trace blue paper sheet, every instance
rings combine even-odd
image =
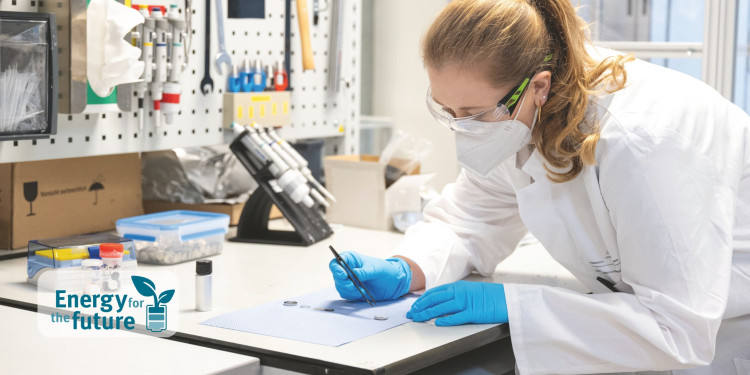
[[[286,299],[218,316],[202,322],[200,324],[258,334],[330,346],[339,346],[389,329],[411,321],[404,316],[418,296],[409,294],[395,301],[377,302],[375,307],[363,302],[343,301],[334,287],[305,295]],[[296,306],[285,306],[283,301],[297,301]],[[333,308],[334,312],[324,311],[316,311],[315,308]],[[388,320],[375,320],[374,316],[387,316]]]

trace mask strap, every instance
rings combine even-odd
[[[524,93],[523,97],[522,97],[517,109],[517,112],[513,119],[515,122],[517,119],[517,118],[521,111],[521,109],[524,103],[525,99],[525,97],[526,93]]]
[[[540,119],[541,113],[541,107],[537,106],[535,110],[534,116],[533,116],[531,125],[530,130],[534,131],[533,130],[534,127],[537,122],[537,117],[539,117]],[[516,121],[525,100],[525,93],[518,106],[517,112],[513,120],[514,121]]]

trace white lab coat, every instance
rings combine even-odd
[[[510,254],[528,229],[558,261],[594,294],[585,294],[550,286],[505,284],[512,344],[521,374],[571,374],[674,370],[674,374],[746,375],[748,370],[739,370],[750,363],[750,117],[705,84],[686,75],[638,60],[627,64],[627,88],[615,93],[598,95],[590,110],[600,120],[601,136],[596,151],[597,166],[586,166],[574,180],[559,184],[547,179],[542,155],[536,150],[525,160],[522,152],[504,162],[485,179],[462,170],[456,182],[446,187],[441,196],[425,208],[425,221],[410,228],[396,252],[415,261],[425,273],[427,288],[461,279],[473,271],[490,276],[498,263]],[[613,293],[597,280],[598,275],[612,281],[620,292]]]

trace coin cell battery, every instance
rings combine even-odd
[[[284,301],[283,305],[286,306],[296,306],[297,304],[297,302],[295,301]]]
[[[388,317],[386,316],[374,316],[374,319],[377,320],[388,320]]]

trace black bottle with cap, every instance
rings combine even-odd
[[[195,307],[197,311],[210,311],[212,307],[212,260],[198,260],[196,263],[196,277],[195,290],[196,294],[195,299]]]

